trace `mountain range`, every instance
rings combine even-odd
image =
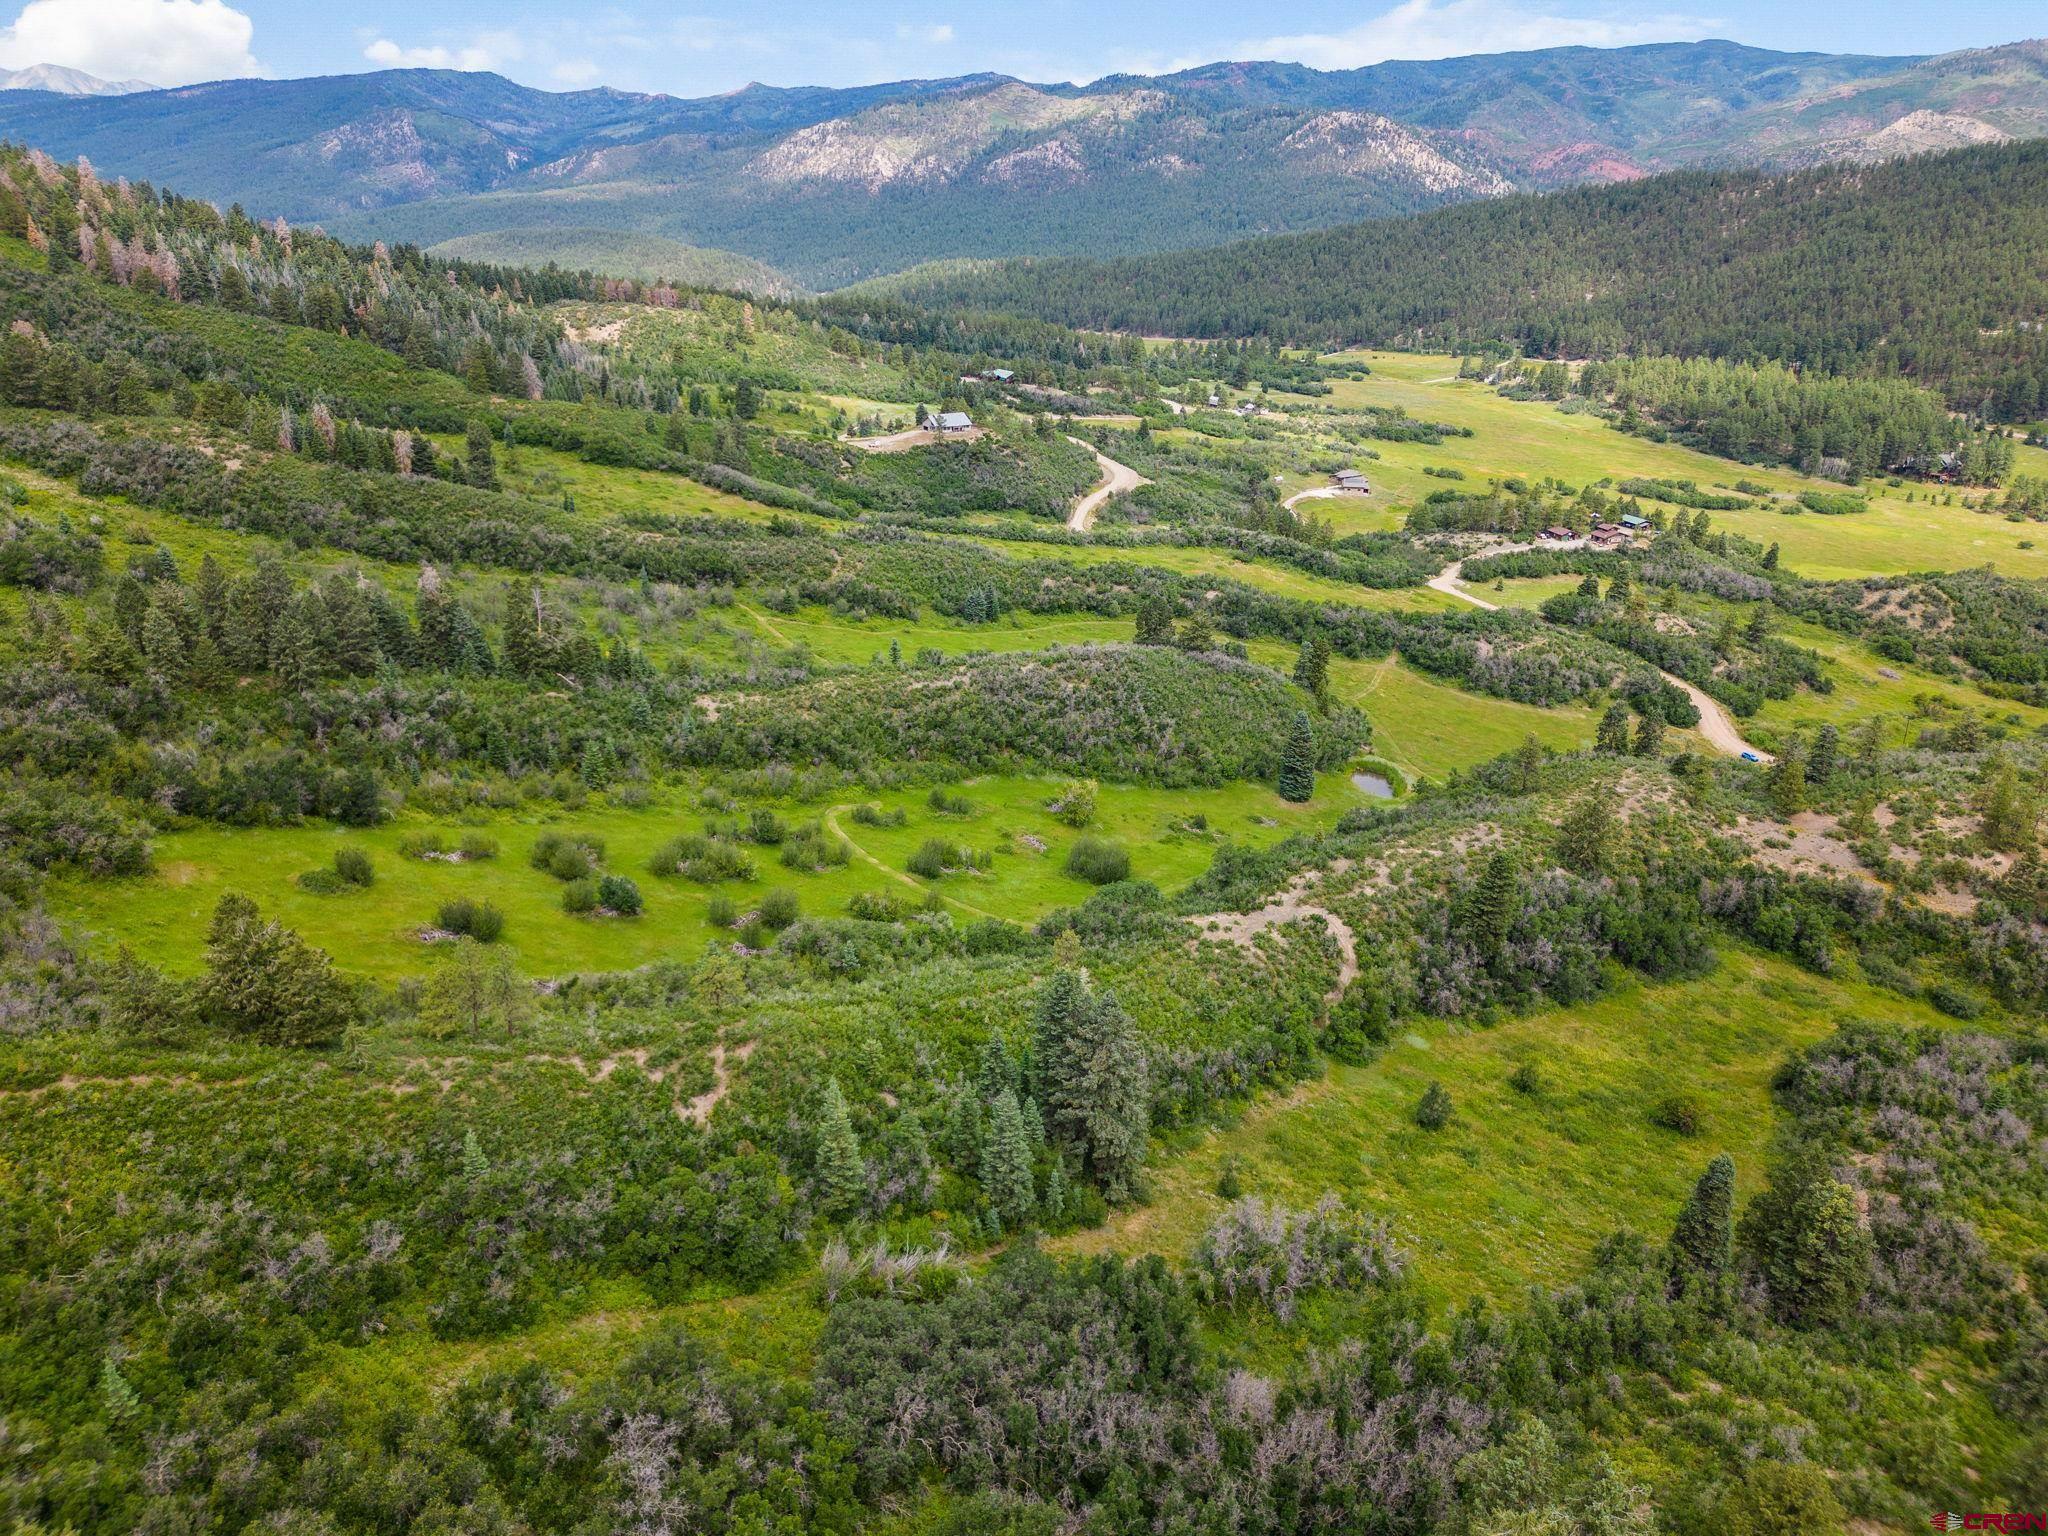
[[[138,80],[110,81],[67,66],[40,63],[12,71],[0,70],[0,91],[42,91],[69,96],[116,96],[155,91],[159,88],[149,82]]]
[[[2037,41],[1928,57],[1789,54],[1712,41],[1606,50],[1571,48],[1324,71],[1284,63],[1220,63],[1159,77],[1113,76],[1085,86],[1033,84],[994,74],[840,89],[761,86],[696,101],[610,90],[544,93],[489,74],[408,70],[296,80],[237,80],[118,96],[0,93],[0,134],[97,167],[355,235],[431,243],[461,238],[467,255],[518,250],[524,260],[589,250],[593,229],[738,252],[821,289],[943,258],[1148,252],[1321,227],[1528,190],[1629,179],[1684,166],[1802,167],[2048,135],[2048,45]]]

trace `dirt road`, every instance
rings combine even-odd
[[[913,428],[882,436],[867,438],[841,437],[840,442],[872,453],[896,453],[945,441],[971,441],[984,435],[984,428],[973,427],[957,432],[941,433],[925,428]]]
[[[1350,493],[1331,486],[1308,488],[1283,500],[1283,507],[1291,512],[1301,502],[1317,499],[1333,499]]]
[[[1092,451],[1104,479],[1096,488],[1076,501],[1066,525],[1075,532],[1085,532],[1092,528],[1097,512],[1114,496],[1125,494],[1151,482],[1128,467],[1110,459],[1084,440],[1069,435],[1067,441]]]
[[[1721,704],[1695,685],[1676,675],[1659,669],[1659,674],[1664,680],[1685,693],[1699,712],[1700,718],[1697,728],[1704,739],[1717,750],[1728,756],[1751,756],[1761,763],[1772,763],[1774,758],[1745,739]],[[1458,586],[1463,564],[1461,560],[1451,563],[1426,583],[1428,587],[1484,609],[1497,610],[1499,606]],[[1491,547],[1478,553],[1483,556],[1520,552],[1537,546],[1523,544]],[[1542,546],[1546,548],[1566,549],[1580,547],[1576,544],[1558,543]]]

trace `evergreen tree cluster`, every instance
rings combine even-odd
[[[1780,362],[1820,374],[1918,380],[1958,410],[2025,422],[2048,415],[2048,274],[2032,256],[2048,243],[2048,143],[2036,140],[1887,162],[1832,166],[1780,176],[1755,171],[1682,172],[1624,184],[1469,204],[1422,215],[1207,249],[1100,262],[1075,258],[1003,262],[908,277],[897,289],[909,301],[974,310],[999,309],[1104,331],[1189,337],[1260,336],[1305,346],[1400,345],[1594,359],[1646,354]]]

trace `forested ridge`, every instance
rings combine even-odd
[[[1462,351],[1506,344],[1543,356],[1578,358],[1640,353],[1782,361],[1832,373],[1904,375],[1940,388],[1953,405],[2018,420],[2048,412],[2048,269],[2048,144],[2030,142],[1921,157],[1876,167],[1838,166],[1776,178],[1752,171],[1686,172],[1631,183],[1466,205],[1413,218],[1121,261],[1027,260],[893,280],[888,291],[914,304],[1021,311],[1081,327],[1193,337],[1264,335],[1299,345],[1419,345]]]

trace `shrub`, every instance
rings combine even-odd
[[[1421,1128],[1433,1132],[1446,1126],[1452,1117],[1454,1109],[1451,1097],[1439,1082],[1432,1081],[1428,1086],[1414,1113],[1415,1123]]]
[[[494,943],[503,933],[504,921],[502,913],[489,903],[474,901],[468,898],[455,898],[442,904],[437,913],[436,926],[446,932],[471,938],[480,943]]]
[[[334,856],[334,872],[343,881],[352,886],[367,887],[374,883],[374,867],[368,852],[358,848],[343,848],[337,850]]]
[[[1391,1021],[1389,1003],[1384,989],[1369,977],[1359,977],[1349,985],[1331,1012],[1323,1039],[1324,1050],[1337,1060],[1361,1065],[1370,1060],[1387,1038]]]
[[[1337,1196],[1330,1193],[1310,1211],[1296,1211],[1250,1198],[1240,1200],[1211,1224],[1193,1256],[1199,1289],[1212,1299],[1233,1305],[1242,1295],[1263,1301],[1283,1322],[1293,1317],[1301,1293],[1317,1289],[1361,1290],[1394,1281],[1407,1264],[1385,1221],[1348,1211]]]
[[[1654,1123],[1678,1134],[1690,1137],[1698,1134],[1703,1127],[1705,1116],[1704,1106],[1697,1095],[1687,1092],[1672,1092],[1661,1098],[1652,1109],[1651,1118]]]
[[[751,841],[764,846],[774,846],[782,843],[787,835],[787,829],[781,818],[772,811],[762,809],[754,811],[748,821],[745,836]]]
[[[1047,809],[1064,824],[1077,829],[1087,826],[1094,818],[1097,802],[1098,786],[1094,780],[1082,780],[1069,783],[1060,794],[1047,803]]]
[[[595,877],[585,876],[567,881],[563,889],[561,903],[564,911],[573,915],[587,914],[595,911],[599,903],[599,882]]]
[[[321,868],[303,872],[295,878],[300,888],[312,894],[329,895],[337,893],[347,888],[346,884],[332,868]]]
[[[942,787],[934,786],[927,797],[927,806],[935,812],[943,815],[964,816],[971,814],[974,809],[973,802],[962,795],[949,795]]]
[[[529,857],[533,867],[566,882],[586,878],[604,859],[604,844],[598,839],[548,831],[536,840]]]
[[[1541,1075],[1537,1067],[1532,1063],[1523,1063],[1515,1069],[1508,1079],[1508,1084],[1511,1089],[1521,1095],[1532,1097],[1537,1096],[1542,1090],[1543,1085]]]
[[[909,872],[926,879],[938,879],[950,868],[958,867],[961,861],[958,847],[944,839],[933,837],[925,840],[905,863]]]
[[[847,910],[849,917],[864,921],[887,922],[899,921],[912,910],[910,904],[889,893],[872,891],[861,891],[848,901]]]
[[[781,861],[786,867],[814,872],[846,864],[850,858],[850,852],[844,840],[829,833],[822,826],[812,825],[794,834],[782,846]]]
[[[422,860],[439,857],[447,851],[445,838],[438,832],[406,833],[401,839],[399,847],[402,856]]]
[[[560,881],[573,883],[586,879],[593,873],[593,863],[587,850],[573,843],[564,843],[552,850],[544,871]]]
[[[1928,1000],[1942,1013],[1961,1020],[1975,1020],[1984,1012],[1984,1004],[1976,995],[1944,981],[1930,987],[1927,994]]]
[[[1231,1201],[1237,1201],[1243,1194],[1242,1171],[1241,1160],[1234,1154],[1224,1158],[1215,1188],[1215,1192],[1219,1198]]]
[[[639,915],[643,907],[642,895],[636,883],[626,876],[606,874],[600,878],[598,884],[598,901],[600,906],[618,915],[631,917]]]
[[[799,916],[800,906],[796,892],[779,888],[767,892],[762,899],[757,915],[758,921],[771,931],[779,932],[794,923]]]
[[[719,894],[713,896],[707,906],[707,919],[715,928],[730,929],[737,923],[739,915],[737,905],[729,896]]]
[[[1065,862],[1066,873],[1095,885],[1105,885],[1129,879],[1130,863],[1128,852],[1119,845],[1093,836],[1083,836],[1072,846]]]
[[[709,884],[729,880],[751,880],[756,869],[751,858],[730,842],[700,834],[685,834],[672,839],[661,847],[649,860],[649,870],[658,875],[679,875],[696,883]]]
[[[472,832],[463,835],[458,850],[466,861],[481,861],[495,859],[499,854],[499,845],[495,839],[482,833]]]
[[[900,807],[885,809],[874,803],[865,803],[855,808],[851,813],[851,818],[856,824],[877,827],[901,827],[907,820],[906,812]]]

